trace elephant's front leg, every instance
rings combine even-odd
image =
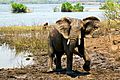
[[[88,53],[87,50],[84,50],[84,53],[83,58],[85,62],[83,66],[83,69],[86,71],[90,71],[90,63],[91,61],[89,55],[88,57]]]
[[[69,74],[74,73],[72,71],[72,67],[73,57],[73,53],[67,53],[67,74]]]
[[[79,55],[77,56],[83,57],[83,58],[85,62],[84,66],[83,64],[83,69],[86,71],[90,71],[90,56],[89,58],[87,50],[82,50],[78,52],[79,51],[74,50],[74,54]],[[80,52],[80,53],[79,54],[79,52]]]
[[[85,62],[83,66],[83,69],[86,71],[90,71],[90,66],[91,60],[89,56],[88,55],[88,51],[84,49],[81,48],[80,50],[79,48],[79,52],[82,56]]]

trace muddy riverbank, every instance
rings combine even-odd
[[[47,72],[48,68],[47,62],[48,58],[47,51],[47,44],[46,39],[47,41],[46,31],[48,30],[41,30],[41,28],[39,27],[29,28],[22,28],[16,29],[15,27],[10,29],[0,28],[1,35],[0,40],[1,45],[3,43],[9,44],[12,49],[14,45],[15,46],[18,52],[18,53],[23,51],[23,50],[34,53],[33,54],[32,56],[34,59],[35,63],[32,65],[23,66],[20,68],[13,68],[3,69],[5,68],[0,69],[0,80],[119,80],[120,78],[120,35],[120,28],[114,29],[116,28],[113,28],[108,31],[104,29],[102,29],[92,37],[86,37],[85,40],[85,46],[89,53],[89,55],[91,58],[91,71],[89,72],[85,72],[82,67],[84,63],[83,59],[75,55],[74,54],[73,65],[73,69],[75,73],[70,75],[68,75],[65,73],[65,69],[62,70],[64,71],[58,72]],[[63,68],[67,67],[66,66],[66,56],[63,56],[62,59],[62,64]],[[27,34],[21,36],[20,34]],[[45,31],[44,32],[40,32],[43,31]],[[40,37],[35,37],[38,36]],[[3,34],[4,32],[4,36]],[[44,35],[45,33],[45,37]]]
[[[84,63],[82,58],[77,57],[79,56],[74,56],[73,67],[75,74],[71,75],[69,75],[65,74],[65,71],[61,72],[54,72],[48,73],[46,72],[48,68],[47,61],[48,57],[47,55],[43,55],[39,54],[35,56],[34,57],[35,62],[36,60],[36,64],[30,66],[26,66],[21,68],[9,69],[0,69],[0,79],[5,80],[11,80],[9,79],[16,80],[50,80],[84,80],[119,80],[120,78],[120,44],[115,45],[119,47],[119,48],[115,50],[113,50],[110,48],[114,46],[113,44],[112,46],[108,39],[108,37],[101,37],[99,38],[90,38],[86,39],[87,43],[86,43],[87,45],[86,46],[89,52],[89,57],[90,55],[92,63],[91,66],[91,71],[89,73],[84,71],[82,68],[83,63]],[[65,55],[62,59],[62,66],[65,67],[66,65],[66,59]],[[114,39],[120,40],[120,36],[115,36],[115,35],[112,37],[118,37]],[[45,53],[47,52],[42,52]]]

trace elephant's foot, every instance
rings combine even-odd
[[[60,72],[64,70],[61,68],[55,70],[56,72]]]
[[[71,68],[67,68],[66,70],[66,74],[74,74],[74,72]]]
[[[55,71],[59,72],[63,70],[62,67],[63,66],[57,65],[56,66],[56,70]]]
[[[83,64],[83,69],[86,71],[90,71],[90,61],[86,61],[84,65]]]
[[[70,75],[68,74],[74,74],[74,71],[70,70],[68,71],[67,69],[66,74]]]

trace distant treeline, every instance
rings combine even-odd
[[[0,0],[0,3],[3,4],[7,4],[13,2],[27,3],[37,4],[42,3],[40,4],[44,3],[42,4],[46,3],[46,4],[50,3],[48,4],[57,3],[55,4],[59,3],[68,2],[68,0]],[[105,0],[69,0],[69,2],[105,2]],[[120,0],[118,0],[119,1],[120,3]]]
[[[37,4],[42,3],[40,4],[44,3],[42,4],[47,3],[52,3],[50,4],[55,3],[61,3],[65,1],[66,0],[62,1],[64,0],[60,1],[62,0],[0,0],[0,3],[3,4],[7,4],[13,2],[28,3]]]

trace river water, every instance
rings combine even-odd
[[[55,23],[55,21],[62,17],[66,17],[64,16],[69,17],[80,18],[80,19],[90,16],[95,16],[101,19],[104,19],[104,16],[102,11],[99,11],[99,5],[84,5],[86,11],[82,12],[69,12],[71,13],[67,12],[53,12],[53,8],[57,6],[58,7],[62,6],[59,4],[26,4],[26,6],[33,12],[31,13],[21,13],[17,14],[15,13],[11,13],[11,6],[7,4],[0,4],[0,26],[11,26],[20,25],[18,26],[31,25],[29,26],[33,25],[37,25],[44,24],[46,22],[51,23]],[[89,9],[93,8],[95,9],[95,11],[93,10],[88,12],[87,9],[89,10]]]
[[[16,53],[15,49],[11,49],[10,50],[9,45],[2,44],[0,47],[0,69],[3,68],[17,68],[15,67],[20,68],[21,68],[27,65],[33,64],[34,63],[33,58],[34,57],[32,57],[27,56],[32,54],[25,52],[23,52],[19,53],[21,54],[16,55]],[[28,59],[29,58],[29,60],[25,60]]]

